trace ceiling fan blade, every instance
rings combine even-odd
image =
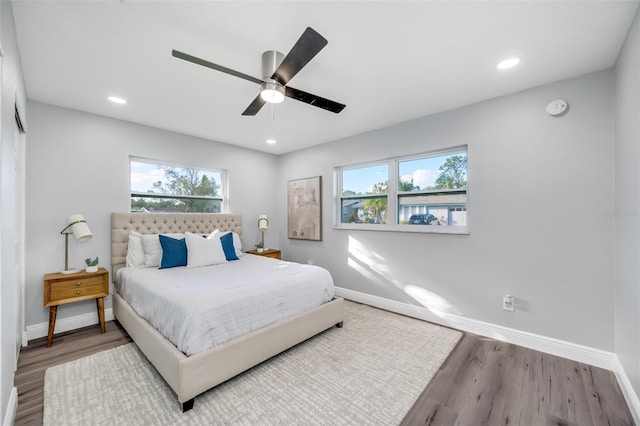
[[[172,52],[172,56],[187,61],[206,67],[240,78],[259,84],[261,84],[262,80],[220,65],[215,64],[213,63],[173,49]]]
[[[318,53],[328,44],[327,40],[309,26],[306,29],[279,66],[275,71],[272,78],[281,84],[286,85],[288,81],[292,78]]]
[[[289,97],[296,100],[310,104],[310,105],[318,107],[334,113],[340,113],[344,109],[346,105],[317,96],[291,87],[286,85],[285,90],[285,96]]]
[[[258,95],[242,114],[244,116],[255,116],[266,103],[266,102],[258,93]]]

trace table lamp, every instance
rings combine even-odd
[[[75,214],[68,217],[68,224],[60,233],[65,236],[65,269],[60,273],[65,274],[78,273],[81,269],[76,269],[70,270],[68,266],[68,238],[69,234],[73,234],[77,241],[84,241],[90,239],[93,235],[90,230],[84,217],[80,214]]]
[[[264,249],[267,250],[264,246],[264,234],[265,232],[268,228],[268,224],[269,222],[267,216],[263,214],[259,216],[258,221],[258,227],[262,234],[261,244]]]

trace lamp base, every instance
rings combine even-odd
[[[75,274],[81,272],[81,269],[72,269],[68,270],[60,271],[61,274]]]

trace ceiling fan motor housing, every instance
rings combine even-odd
[[[263,52],[262,57],[262,78],[266,81],[270,80],[276,70],[282,62],[285,56],[280,52],[273,50]]]

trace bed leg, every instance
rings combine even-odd
[[[343,323],[342,321],[336,324],[334,325],[338,328],[342,328],[343,327]]]
[[[183,413],[188,411],[192,409],[193,407],[195,398],[193,398],[181,404]]]

